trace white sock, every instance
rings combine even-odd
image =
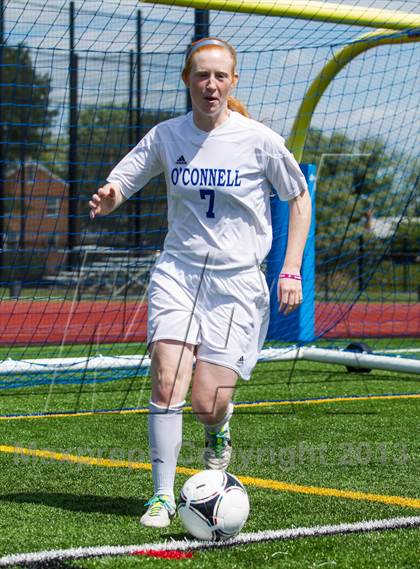
[[[154,493],[168,495],[174,500],[174,484],[177,461],[182,442],[182,411],[186,401],[170,406],[160,406],[151,401],[149,402],[149,442],[152,467],[152,472],[154,487]]]
[[[234,410],[234,406],[232,402],[230,402],[228,406],[228,409],[226,414],[221,421],[215,424],[205,424],[204,426],[206,430],[211,431],[219,431],[223,429],[224,427],[229,421],[233,414]]]

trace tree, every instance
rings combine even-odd
[[[318,129],[311,129],[308,134],[303,161],[317,164],[318,172],[316,207],[316,242],[317,272],[330,282],[328,286],[343,288],[343,278],[351,286],[361,278],[360,271],[364,272],[361,280],[367,281],[385,252],[387,244],[371,231],[371,217],[379,217],[401,215],[404,205],[394,183],[399,157],[391,156],[384,142],[379,138],[368,138],[360,140],[352,140],[341,133],[334,132],[330,137]]]
[[[129,118],[128,105],[116,106],[111,103],[104,103],[101,107],[93,106],[86,106],[80,110],[78,124],[78,153],[80,157],[80,176],[83,180],[88,193],[104,181],[112,168],[130,149],[130,139],[134,141],[132,145],[136,144],[137,126],[129,124]],[[171,113],[161,111],[145,110],[141,114],[141,125],[139,137],[140,139],[157,123],[175,116]],[[130,133],[130,129],[135,132]]]
[[[130,140],[135,138],[130,132],[130,128],[137,132],[136,125],[129,126],[128,105],[116,107],[106,103],[99,107],[90,106],[82,109],[79,115],[78,128],[78,144],[80,191],[81,201],[85,203],[87,199],[105,180],[112,168],[130,149]],[[166,202],[166,185],[162,175],[156,180],[151,181],[116,212],[107,217],[101,218],[96,222],[96,227],[101,227],[100,241],[99,245],[131,247],[137,240],[134,233],[139,233],[141,247],[152,250],[162,247],[167,225]],[[171,113],[155,110],[142,110],[141,117],[140,139],[156,124],[175,115]],[[92,227],[86,215],[86,227],[92,232]],[[138,211],[142,212],[138,219]]]
[[[58,112],[50,108],[51,79],[48,74],[38,74],[29,49],[22,44],[16,47],[3,46],[3,83],[2,87],[3,117],[5,125],[4,138],[7,143],[5,159],[9,163],[17,160],[21,160],[23,155],[25,159],[37,159],[49,140],[52,121]]]

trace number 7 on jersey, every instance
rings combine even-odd
[[[201,199],[205,199],[209,196],[209,206],[205,216],[208,218],[215,218],[214,210],[214,206],[215,192],[213,189],[200,189],[200,195]]]

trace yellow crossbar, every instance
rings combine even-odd
[[[272,16],[280,16],[300,19],[320,21],[398,30],[420,27],[420,14],[364,7],[309,0],[144,0],[148,3],[200,9],[216,10]]]

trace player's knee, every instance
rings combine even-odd
[[[188,378],[175,373],[177,372],[167,367],[162,367],[154,371],[152,382],[152,387],[153,401],[159,405],[169,405],[174,404],[185,399],[186,384],[188,384]]]

